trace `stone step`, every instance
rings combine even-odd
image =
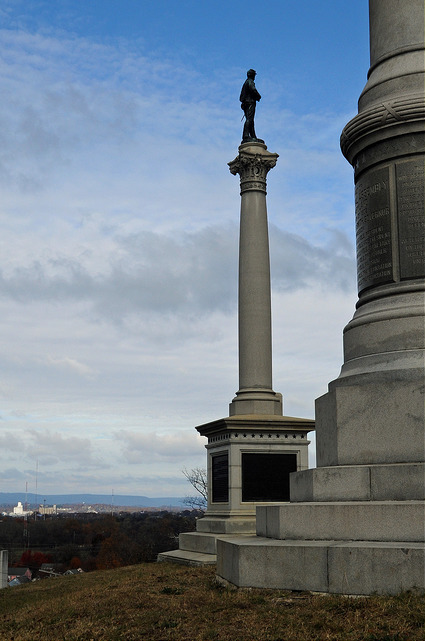
[[[356,502],[330,502],[288,503],[277,505],[257,507],[257,535],[274,539],[306,540],[404,541],[423,542],[425,535],[425,501],[360,501]]]
[[[165,552],[158,554],[157,559],[158,562],[165,562],[196,566],[213,565],[216,563],[216,555],[190,551],[186,550],[179,550]]]
[[[216,539],[220,535],[196,532],[189,532],[179,534],[179,550],[186,550],[208,554],[216,554]]]
[[[245,514],[241,515],[215,516],[208,513],[202,518],[198,519],[196,527],[198,532],[216,534],[214,535],[223,534],[241,535],[244,534],[255,534],[256,523],[255,510],[255,504],[253,504],[251,516]]]
[[[231,538],[235,536],[235,534],[220,534],[197,532],[189,532],[179,534],[179,549],[207,554],[216,554],[216,542],[218,538]],[[246,536],[240,534],[237,536]],[[251,535],[256,533],[250,532]]]
[[[328,593],[357,594],[396,594],[408,590],[425,591],[425,544],[406,541],[396,542],[351,541],[341,542],[329,540],[313,540],[309,541],[293,540],[282,541],[253,536],[251,537],[235,537],[217,541],[217,577],[239,587],[271,588],[289,590],[304,590]]]
[[[323,467],[292,473],[290,477],[290,486],[291,502],[332,501],[352,501],[421,500],[425,500],[425,463],[407,463],[403,464],[386,464],[351,466],[343,466]]]

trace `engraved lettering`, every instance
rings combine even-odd
[[[400,274],[402,279],[421,277],[425,276],[425,222],[424,199],[424,176],[423,165],[418,159],[396,165],[399,239],[400,263]]]
[[[389,168],[383,168],[361,177],[356,184],[356,234],[358,279],[359,293],[366,288],[386,282],[393,282],[393,274],[391,218],[389,192]]]

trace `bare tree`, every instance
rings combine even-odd
[[[183,469],[182,472],[194,489],[198,492],[199,496],[188,496],[183,499],[183,503],[193,509],[205,510],[207,505],[207,474],[205,469],[197,467],[191,470]]]

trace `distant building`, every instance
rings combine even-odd
[[[77,569],[69,569],[64,572],[64,576],[72,575],[76,575],[80,574],[84,572],[81,567]]]
[[[30,582],[30,579],[28,577],[24,576],[20,577],[17,577],[11,580],[8,584],[9,587],[13,587],[17,586]]]
[[[39,508],[38,509],[39,514],[44,515],[55,515],[58,513],[57,506],[55,505],[51,506],[47,506],[43,505],[40,504]]]
[[[24,508],[21,502],[19,500],[18,503],[13,509],[13,512],[12,512],[8,515],[13,516],[25,516],[33,513],[33,511],[31,510],[24,510]]]
[[[15,579],[21,579],[25,576],[26,581],[30,581],[32,578],[32,573],[29,567],[8,567],[8,579],[9,583]]]
[[[43,563],[38,570],[40,578],[50,577],[61,576],[62,573],[57,570],[55,564],[50,562],[51,563]]]

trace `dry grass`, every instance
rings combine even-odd
[[[192,568],[163,563],[133,566],[107,571],[47,580],[0,591],[0,641],[89,641],[93,640],[116,641],[157,640],[218,641],[415,641],[424,639],[425,606],[424,599],[416,595],[406,594],[396,597],[382,597],[352,598],[295,593],[273,590],[227,590],[216,585],[213,568]]]

